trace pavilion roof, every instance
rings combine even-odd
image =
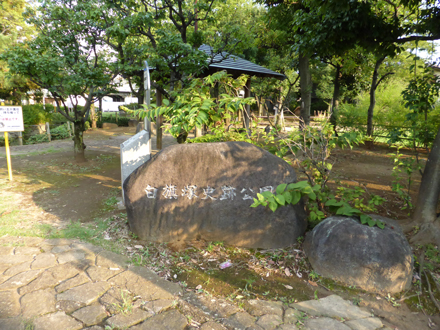
[[[209,68],[205,74],[210,74],[217,71],[225,70],[229,73],[236,77],[242,74],[246,74],[251,76],[276,78],[282,80],[283,80],[287,77],[285,75],[271,70],[247,60],[241,58],[237,56],[224,52],[218,53],[213,55],[213,51],[211,46],[205,45],[201,45],[198,50],[204,51],[209,57]]]

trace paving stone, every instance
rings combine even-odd
[[[70,245],[70,247],[73,249],[79,249],[83,250],[87,252],[96,254],[102,252],[104,248],[96,246],[90,243],[76,242],[75,242]]]
[[[69,245],[73,243],[73,241],[68,239],[45,239],[43,243],[44,244],[56,246],[63,245]]]
[[[20,242],[25,245],[28,246],[32,246],[39,247],[44,241],[44,239],[43,238],[33,237],[20,237],[19,239],[18,237],[17,243]]]
[[[31,269],[36,269],[49,268],[54,266],[58,263],[57,262],[55,255],[51,253],[42,253],[38,255],[37,255],[31,265]]]
[[[3,257],[5,255],[12,255],[14,250],[14,247],[10,246],[0,246],[0,257]]]
[[[161,278],[152,271],[144,267],[137,267],[131,266],[128,270],[123,272],[108,280],[113,285],[117,285],[133,293],[137,296],[141,296],[143,300],[152,301],[150,300],[165,299],[173,299],[175,295],[179,294],[181,290],[180,286],[175,283],[169,282]]]
[[[71,317],[67,315],[63,312],[56,312],[56,313],[45,315],[38,318],[34,320],[34,330],[52,330],[56,329],[71,330],[78,330],[83,328],[82,324]]]
[[[56,246],[52,248],[50,252],[55,254],[62,253],[73,249],[69,246],[71,245],[62,245],[60,246]]]
[[[298,316],[300,316],[300,312],[294,309],[290,308],[287,308],[284,314],[284,323],[291,324],[296,324],[298,321]]]
[[[14,318],[0,319],[0,329],[5,330],[25,330],[25,325],[22,318],[20,317],[16,317]]]
[[[227,318],[232,315],[240,311],[238,307],[227,302],[221,298],[213,298],[203,295],[198,295],[193,292],[188,292],[184,295],[183,299],[193,306],[195,306],[202,310],[204,313],[208,313],[212,316],[216,318]]]
[[[106,324],[107,324],[112,327],[119,328],[127,328],[131,326],[135,325],[145,320],[149,317],[153,316],[152,312],[148,312],[138,308],[137,308],[132,311],[132,313],[126,314],[121,313],[113,316],[106,320]]]
[[[152,312],[154,314],[156,314],[171,307],[175,305],[177,301],[173,299],[161,299],[153,301],[146,302],[146,303],[141,306],[144,310]]]
[[[218,323],[210,321],[211,322],[207,322],[201,325],[200,330],[228,330],[224,326]]]
[[[0,274],[2,273],[11,267],[10,265],[2,264],[0,264]],[[1,256],[0,254],[0,259],[3,258],[2,254]]]
[[[53,289],[46,289],[32,292],[27,294],[22,297],[20,301],[22,313],[25,318],[29,318],[53,312],[57,311],[56,310],[55,303],[56,305],[55,292]]]
[[[18,290],[21,295],[37,290],[44,289],[50,287],[54,287],[63,281],[64,281],[77,275],[80,271],[77,266],[73,263],[67,263],[69,264],[58,265],[53,267],[46,270],[36,279],[32,282]]]
[[[110,313],[115,314],[117,313],[117,307],[115,306],[122,304],[123,300],[121,294],[121,289],[119,288],[111,287],[101,298],[100,296],[99,302],[106,307],[106,308]]]
[[[275,329],[278,330],[299,330],[295,325],[291,324],[283,324],[279,326]]]
[[[129,329],[132,330],[181,330],[185,329],[186,325],[187,325],[187,321],[186,317],[181,314],[176,310],[172,310],[154,316],[148,319],[144,322]]]
[[[102,322],[107,316],[106,310],[105,310],[104,306],[100,305],[91,305],[93,306],[88,306],[80,309],[76,311],[72,314],[73,317],[79,320],[85,324],[86,326],[90,326],[95,325]]]
[[[33,260],[33,256],[31,255],[3,255],[1,256],[0,257],[0,265],[14,265],[24,263],[24,262]]]
[[[24,246],[20,246],[22,247],[16,247],[14,251],[14,254],[17,255],[26,255],[33,256],[37,255],[41,253],[41,249],[38,247]]]
[[[0,291],[15,289],[24,286],[36,278],[41,272],[41,270],[32,270],[24,272],[11,277],[0,285]]]
[[[383,327],[382,321],[378,318],[371,317],[369,318],[360,319],[356,320],[346,321],[345,324],[354,330],[375,330]]]
[[[85,304],[80,302],[74,301],[65,300],[61,300],[56,302],[56,308],[58,311],[62,311],[68,314],[70,314],[75,311],[81,308],[86,306]]]
[[[351,304],[351,303],[336,295],[332,295],[327,297],[316,300],[311,300],[298,303],[292,304],[290,306],[299,310],[307,313],[313,316],[325,316],[337,318],[343,318],[349,320],[371,317],[370,313],[366,312],[362,310],[358,307]]]
[[[127,268],[128,264],[129,264],[129,260],[127,257],[108,251],[104,250],[97,255],[96,260],[96,266],[99,266],[104,267],[109,269],[112,268],[118,268],[122,267],[123,269]]]
[[[243,330],[249,327],[255,323],[256,320],[257,319],[246,312],[239,312],[235,314],[224,320],[224,322],[226,326],[238,329],[243,329]]]
[[[9,267],[7,270],[5,270],[3,274],[9,276],[13,276],[20,273],[30,270],[30,266],[32,261],[28,261],[26,262]]]
[[[6,318],[18,316],[20,313],[20,305],[19,301],[20,297],[15,290],[11,290],[13,291],[4,291],[0,292],[0,318]],[[2,329],[1,326],[0,329]]]
[[[100,281],[102,282],[91,283],[87,283],[71,289],[62,293],[57,294],[57,300],[68,300],[81,302],[87,305],[92,303],[100,297],[109,289],[110,285],[106,282]]]
[[[267,314],[274,314],[282,317],[283,313],[283,306],[282,302],[276,301],[255,300],[257,299],[253,300],[250,300],[245,303],[244,307],[247,312],[254,316],[261,316]]]
[[[313,319],[309,319],[304,322],[305,325],[304,330],[351,330],[348,326],[334,319],[326,317],[322,317],[322,318]]]
[[[75,261],[80,260],[86,259],[86,253],[82,250],[70,250],[65,252],[64,252],[57,255],[58,263],[61,264],[62,264]]]
[[[57,292],[58,294],[75,287],[86,283],[90,281],[89,277],[83,273],[79,273],[78,275],[63,282],[54,288]]]
[[[105,267],[99,266],[90,266],[86,271],[87,273],[93,281],[106,280],[120,273],[124,270],[122,267],[114,268],[110,269]]]
[[[258,325],[265,330],[272,330],[276,328],[279,325],[283,323],[282,316],[273,314],[268,314],[260,317],[256,323]]]
[[[10,278],[11,278],[11,276],[1,275],[0,276],[0,284],[4,283],[6,281]]]

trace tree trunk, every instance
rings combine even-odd
[[[301,117],[305,125],[309,125],[310,121],[310,112],[311,102],[312,84],[310,71],[309,64],[309,57],[303,54],[299,54],[299,70],[300,78],[301,100]]]
[[[334,87],[332,103],[331,109],[331,113],[330,122],[333,126],[335,131],[336,131],[337,123],[337,113],[339,104],[340,86],[340,71],[341,67],[342,66],[338,65],[336,67],[336,71],[334,81]]]
[[[377,59],[374,70],[370,90],[370,104],[368,109],[367,126],[367,135],[372,138],[373,132],[373,114],[376,101],[375,98],[375,94],[378,84],[379,68],[383,61],[384,61],[385,57],[380,57],[382,58]]]
[[[431,223],[435,221],[437,217],[437,206],[439,201],[440,191],[440,125],[438,131],[438,132],[424,170],[418,196],[415,210],[412,218],[414,222],[421,223]]]
[[[412,217],[412,226],[420,226],[420,231],[411,239],[411,243],[424,245],[430,243],[440,246],[440,217],[437,213],[437,207],[439,202],[440,192],[440,125],[438,131],[438,132],[424,170],[418,196],[415,210]]]
[[[83,162],[85,161],[85,145],[83,141],[83,134],[85,130],[85,126],[83,121],[81,120],[77,120],[75,121],[74,122],[74,155],[76,161]]]
[[[92,104],[90,106],[90,111],[91,127],[93,128],[97,128],[96,117],[95,106],[96,105]]]

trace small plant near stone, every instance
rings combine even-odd
[[[394,158],[393,160],[394,164],[392,174],[393,178],[392,185],[392,190],[397,193],[399,198],[403,204],[401,207],[402,211],[406,209],[410,210],[414,207],[411,200],[410,191],[413,180],[412,176],[415,171],[420,171],[422,167],[421,166],[414,157],[404,157],[399,151],[400,148],[398,148],[395,154],[390,154]]]
[[[312,270],[311,272],[310,270],[309,276],[308,274],[310,280],[315,281],[319,279],[319,274]]]
[[[114,303],[112,304],[116,311],[124,315],[128,315],[132,313],[133,309],[132,299],[131,298],[129,293],[124,294],[124,292],[125,291],[121,290],[121,302],[119,303]]]
[[[390,295],[390,293],[388,293],[386,297],[385,295],[385,299],[392,304],[393,307],[397,307],[401,306],[396,300],[395,298]]]
[[[360,306],[360,304],[363,299],[359,297],[354,297],[352,301],[353,305],[358,306]]]
[[[289,204],[294,205],[300,202],[303,198],[307,201],[306,206],[308,213],[308,219],[311,224],[315,225],[330,214],[349,216],[358,216],[362,224],[384,228],[384,224],[363,213],[361,209],[370,211],[385,201],[378,196],[372,196],[372,200],[366,201],[361,197],[367,193],[362,187],[351,188],[341,187],[333,192],[328,185],[335,161],[330,158],[332,150],[337,147],[351,147],[362,142],[362,136],[352,132],[336,136],[332,126],[325,122],[319,127],[306,126],[301,130],[295,130],[286,138],[281,138],[280,142],[274,144],[272,152],[289,162],[294,164],[308,180],[287,184],[281,184],[276,187],[275,193],[268,191],[258,193],[251,207],[256,207],[260,205],[266,206],[275,212],[278,207]]]

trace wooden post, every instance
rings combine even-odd
[[[244,125],[249,134],[250,132],[250,116],[251,114],[250,109],[250,105],[246,104],[248,105],[245,105],[244,118]],[[246,98],[250,97],[251,80],[249,78],[246,83],[246,85],[244,91],[244,98]]]
[[[156,148],[159,150],[163,149],[162,148],[162,128],[163,118],[162,116],[158,116],[156,119],[156,137],[157,135],[156,142]],[[156,104],[157,106],[161,106],[162,104],[162,94],[157,88],[156,91]]]
[[[4,132],[5,143],[6,155],[7,161],[7,165],[9,177],[9,181],[11,181],[13,180],[12,176],[11,159],[10,153],[8,136],[8,132]]]
[[[48,122],[46,122],[45,126],[46,130],[46,134],[48,135],[49,142],[51,142],[50,126]]]
[[[73,136],[72,135],[71,130],[70,123],[71,122],[67,121],[67,129],[69,133],[69,137]]]
[[[18,141],[20,146],[24,145],[23,144],[22,132],[20,131],[18,134]]]

